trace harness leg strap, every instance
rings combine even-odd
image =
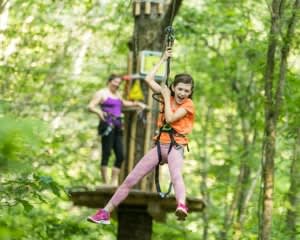
[[[167,197],[170,193],[172,189],[172,182],[169,183],[168,191],[165,193],[162,192],[161,189],[159,181],[159,165],[161,164],[162,160],[161,148],[160,143],[158,140],[156,144],[157,146],[157,150],[159,163],[157,164],[155,174],[155,181],[156,189],[159,194],[161,198],[163,198]],[[171,151],[173,143],[171,141],[168,151],[168,155],[170,151]]]
[[[155,176],[155,181],[156,189],[159,194],[161,198],[163,198],[167,197],[170,193],[172,189],[172,182],[169,183],[168,191],[165,193],[162,192],[161,189],[159,181],[159,166],[162,162],[162,158],[160,142],[160,137],[162,132],[168,132],[171,141],[168,149],[168,155],[171,151],[173,146],[178,146],[177,142],[175,140],[174,135],[176,132],[174,129],[169,127],[167,130],[162,127],[161,126],[159,133],[159,134],[157,137],[156,143],[157,149],[158,159],[158,163],[156,167]]]

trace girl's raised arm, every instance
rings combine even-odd
[[[145,79],[146,82],[151,89],[156,93],[160,93],[161,91],[161,87],[155,80],[155,76],[160,67],[168,58],[172,56],[172,51],[173,50],[169,49],[165,51],[165,52],[159,61],[147,75]]]

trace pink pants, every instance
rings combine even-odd
[[[158,158],[157,149],[158,148],[154,147],[140,160],[126,178],[123,183],[119,186],[117,190],[109,202],[116,207],[127,197],[131,188],[135,185],[146,175],[155,168],[158,163]],[[162,161],[168,163],[168,166],[172,183],[174,188],[177,203],[185,203],[186,194],[185,191],[185,187],[182,175],[183,161],[183,147],[173,147],[168,155],[169,144],[161,144]]]

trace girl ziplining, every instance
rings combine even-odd
[[[163,110],[160,114],[158,126],[161,130],[159,139],[155,138],[161,152],[161,160],[157,151],[157,147],[152,148],[136,165],[116,191],[104,208],[99,209],[95,215],[88,217],[88,220],[95,223],[110,224],[110,213],[128,196],[130,189],[159,164],[167,163],[169,168],[172,183],[174,188],[177,205],[175,212],[178,220],[185,220],[188,214],[188,209],[186,205],[186,198],[185,187],[182,175],[183,162],[184,158],[183,153],[184,148],[188,143],[187,135],[192,131],[195,113],[194,105],[191,98],[193,93],[194,85],[193,78],[188,74],[184,73],[176,75],[173,82],[170,87],[164,84],[161,86],[155,82],[155,76],[160,66],[172,56],[172,51],[169,47],[165,52],[159,62],[157,63],[146,77],[145,81],[154,92],[162,94]],[[172,134],[162,129],[172,129]]]

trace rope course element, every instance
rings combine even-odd
[[[161,121],[165,124],[159,129],[159,133],[157,137],[156,143],[159,162],[158,163],[155,170],[155,183],[156,189],[160,197],[164,199],[165,198],[169,195],[172,189],[172,182],[169,183],[169,186],[167,192],[162,192],[160,185],[159,178],[159,167],[162,161],[162,158],[160,144],[160,137],[162,132],[166,132],[169,134],[171,142],[168,151],[168,155],[175,144],[176,146],[176,142],[173,135],[174,133],[174,129],[168,124],[164,121]],[[175,37],[174,28],[173,30],[172,23],[174,18],[175,10],[176,0],[172,0],[172,7],[171,14],[169,20],[169,25],[166,27],[165,32],[165,45],[164,49],[172,49],[174,43]],[[170,66],[171,60],[170,56],[167,60],[167,62],[166,75],[162,82],[162,85],[166,84],[169,88],[169,84]],[[162,111],[164,111],[164,103],[161,96],[161,93],[156,93],[152,94],[153,99],[154,99],[162,104]]]

